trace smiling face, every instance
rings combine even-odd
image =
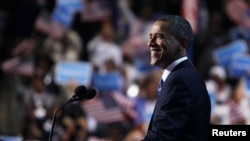
[[[149,39],[148,46],[150,50],[151,56],[151,65],[153,65],[161,67],[163,69],[164,69],[170,64],[177,59],[185,55],[185,54],[184,50],[180,41],[169,32],[168,27],[168,23],[164,21],[156,21],[153,25],[149,35]]]

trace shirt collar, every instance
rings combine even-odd
[[[162,75],[162,79],[165,83],[165,81],[170,73],[179,63],[183,62],[183,61],[188,59],[187,56],[183,56],[185,57],[182,57],[176,60],[169,65],[168,65],[166,69],[164,69],[164,71]]]

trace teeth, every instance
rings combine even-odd
[[[156,55],[158,52],[159,51],[151,51],[151,55]]]
[[[156,53],[156,51],[151,51],[151,55],[152,54]]]

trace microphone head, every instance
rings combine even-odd
[[[90,88],[92,89],[87,90],[86,100],[87,98],[88,100],[94,98],[95,97],[97,92],[95,91],[97,90]]]
[[[87,88],[85,86],[81,85],[82,86],[78,86],[75,90],[75,95],[79,97],[81,99],[83,99],[87,97],[85,94],[87,92]]]

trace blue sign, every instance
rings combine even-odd
[[[230,76],[236,76],[234,77],[243,76],[248,76],[250,72],[250,56],[246,54],[238,54],[234,56],[233,55],[229,68],[229,72]]]
[[[218,64],[226,68],[228,67],[233,56],[234,55],[238,53],[246,53],[248,50],[248,46],[245,40],[238,40],[234,41],[226,45],[222,46],[217,49],[215,49],[213,53],[213,57]]]
[[[57,0],[57,2],[54,10],[52,14],[52,20],[56,21],[60,23],[65,27],[70,27],[74,17],[75,12],[80,11],[82,10],[83,6],[81,0]]]
[[[113,72],[104,74],[98,73],[94,73],[93,76],[92,83],[94,87],[101,91],[110,91],[115,90],[120,91],[122,86],[122,78],[121,74],[120,74],[117,72]]]
[[[56,65],[55,76],[55,82],[58,84],[62,85],[66,85],[72,82],[74,82],[80,85],[84,85],[89,86],[91,82],[92,72],[92,66],[90,63],[86,62],[70,62],[62,61],[64,62],[59,62],[57,66]]]

